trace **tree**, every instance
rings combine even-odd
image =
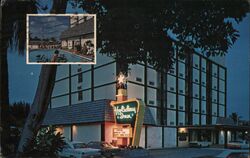
[[[26,13],[36,13],[36,6],[34,1],[5,1],[3,3],[1,2],[1,24],[0,41],[1,45],[0,52],[1,56],[0,60],[1,76],[0,74],[1,103],[0,107],[1,113],[1,128],[3,129],[1,132],[1,146],[3,154],[5,155],[9,153],[9,148],[8,150],[9,143],[8,139],[10,138],[10,121],[11,115],[10,117],[9,101],[8,78],[8,70],[7,55],[7,51],[8,47],[12,47],[16,46],[20,54],[23,54],[25,46],[25,28],[26,22],[25,24]],[[13,42],[18,40],[19,38],[18,42]]]
[[[57,152],[61,151],[64,145],[65,145],[64,138],[62,135],[62,133],[58,132],[56,134],[56,130],[55,127],[44,127],[40,129],[35,138],[35,141],[27,147],[27,149],[25,153],[25,156],[42,157],[57,157]]]
[[[239,119],[243,117],[239,116],[236,112],[233,112],[229,117],[233,120],[235,124],[238,124],[239,123]]]
[[[50,99],[54,85],[57,67],[56,65],[42,65],[41,71],[40,73],[38,85],[33,103],[32,104],[31,110],[25,123],[25,124],[21,137],[19,144],[17,153],[17,157],[20,157],[24,155],[30,146],[30,145],[34,144],[35,138],[38,132],[41,127],[43,120],[47,111]],[[66,12],[67,0],[54,0],[52,6],[51,13],[64,13]]]
[[[1,113],[1,129],[3,129],[1,132],[1,148],[4,155],[8,155],[8,140],[10,131],[9,124],[10,120],[9,104],[8,81],[8,74],[7,51],[8,47],[16,47],[20,55],[24,54],[25,45],[26,27],[26,13],[37,13],[37,9],[43,9],[39,3],[34,0],[27,1],[9,0],[11,1],[5,1],[1,2],[0,10],[1,12],[1,31],[0,35],[1,45],[1,76],[0,80],[1,84],[1,103],[0,107]],[[42,66],[41,73],[39,84],[40,86],[38,90],[40,90],[44,93],[46,93],[45,88],[48,88],[51,92],[53,88],[54,77],[55,79],[56,66],[51,66]],[[35,115],[32,113],[35,118],[41,113],[42,114],[47,110],[46,106],[48,106],[48,101],[50,96],[47,96],[41,103],[45,103],[45,107],[42,107],[43,104],[39,104],[33,103],[31,111],[36,107],[37,107],[39,114]],[[59,6],[60,13],[64,13],[66,9],[67,0],[53,0],[58,6],[52,7],[53,13],[57,13]],[[33,134],[23,132],[23,136],[29,134],[30,137],[35,136],[38,130],[34,130]],[[36,102],[39,96],[44,94],[41,93],[37,93],[36,98]],[[25,144],[23,139],[21,143]],[[65,5],[58,5],[61,3]],[[44,84],[48,85],[50,86],[44,86]],[[38,126],[41,125],[39,121]],[[48,94],[52,94],[49,91]]]
[[[144,1],[137,0],[133,1],[129,1],[123,0],[119,1],[81,0],[70,0],[80,6],[85,11],[89,13],[96,13],[98,18],[97,25],[98,47],[100,48],[100,52],[113,57],[121,64],[135,63],[139,61],[146,61],[158,68],[168,70],[173,62],[173,54],[177,51],[185,55],[192,51],[199,51],[202,53],[210,55],[224,55],[230,46],[235,42],[238,37],[237,30],[234,29],[230,20],[240,22],[248,10],[249,6],[247,0],[215,1],[166,1],[160,0],[156,2],[148,0]],[[20,156],[28,146],[34,142],[34,138],[41,125],[42,121],[47,110],[50,97],[53,89],[56,71],[56,66],[47,65],[42,67],[36,94],[31,111],[26,122],[18,150]],[[7,23],[3,25],[6,30],[11,30],[7,33],[5,47],[1,51],[1,55],[4,59],[1,58],[1,66],[4,65],[4,77],[1,76],[1,85],[5,85],[2,95],[7,102],[8,89],[8,85],[2,83],[8,82],[7,63],[7,47],[14,43],[12,40],[15,31],[12,29],[15,22],[22,22],[21,26],[25,26],[25,21],[24,14],[32,8],[36,11],[36,7],[27,8],[28,4],[22,7],[28,9],[17,14],[22,17],[10,19],[13,9],[10,8],[22,2],[16,0],[13,6],[5,6],[4,13],[10,16],[5,16]],[[51,13],[65,13],[67,4],[67,0],[54,0]],[[25,34],[24,28],[18,27],[19,32],[22,31],[17,39],[20,53],[24,50]],[[26,3],[34,5],[34,1],[24,1]],[[124,71],[128,66],[123,66]],[[1,103],[1,108],[5,107]]]
[[[16,102],[11,105],[10,108],[10,115],[11,113],[13,120],[12,118],[11,125],[17,127],[22,128],[29,113],[30,109],[30,104],[22,101],[18,102]]]
[[[144,0],[122,0],[118,1],[114,0],[104,1],[98,0],[94,1],[90,0],[77,0],[76,3],[88,13],[97,14],[97,42],[100,52],[113,57],[118,61],[122,63],[136,63],[139,61],[146,61],[158,69],[163,69],[168,70],[173,62],[173,54],[178,51],[182,56],[191,52],[199,52],[205,55],[225,55],[227,51],[233,44],[239,36],[238,32],[232,25],[232,21],[240,22],[249,10],[249,4],[247,0],[222,0],[218,1],[214,0],[188,1],[158,0],[160,1]]]

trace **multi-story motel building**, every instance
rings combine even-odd
[[[82,16],[78,15],[77,17],[76,15],[70,17],[70,26],[67,30],[63,31],[60,37],[61,41],[61,46],[63,49],[74,50],[77,45],[80,45],[82,48],[86,41],[92,41],[90,42],[94,43],[94,17],[92,16]]]
[[[133,65],[129,65],[127,87],[128,98],[136,98],[145,102],[146,107],[143,126],[141,131],[140,146],[148,148],[159,148],[166,147],[187,146],[188,142],[198,140],[209,141],[215,144],[223,144],[232,139],[229,124],[223,124],[223,120],[226,120],[226,79],[227,69],[221,64],[199,54],[190,54],[184,59],[180,59],[177,54],[175,57],[175,63],[172,69],[165,73],[157,72],[153,67],[148,64],[140,63]],[[57,130],[63,133],[65,137],[71,140],[75,140],[82,141],[86,143],[90,141],[101,141],[112,142],[115,144],[129,144],[129,139],[117,138],[113,132],[116,127],[125,127],[115,123],[113,109],[109,102],[116,99],[117,90],[116,87],[116,78],[120,71],[117,63],[113,58],[97,53],[97,65],[62,65],[58,66],[55,85],[50,106],[44,121],[44,125],[53,125],[57,126]]]

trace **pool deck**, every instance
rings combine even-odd
[[[81,58],[88,60],[86,63],[92,63],[94,59],[94,56],[90,56],[92,57],[84,55],[79,55],[76,51],[72,51],[63,49],[57,49],[57,50],[66,52],[70,54],[74,55]],[[31,51],[44,50],[53,50],[51,49],[33,49],[29,50],[30,52],[29,53],[33,52]]]
[[[72,51],[63,49],[58,49],[64,51],[65,51],[69,53],[77,56],[88,60],[91,61],[94,59],[94,56],[90,57],[85,55],[79,55],[76,51]]]

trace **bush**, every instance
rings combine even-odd
[[[56,157],[58,151],[62,150],[63,146],[65,145],[64,138],[62,135],[62,133],[56,133],[56,131],[55,127],[47,127],[45,128],[41,128],[36,137],[33,143],[34,144],[25,151],[27,151],[25,155],[25,156],[42,157]]]

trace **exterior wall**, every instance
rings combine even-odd
[[[225,132],[223,131],[219,131],[219,144],[223,145],[225,140]]]
[[[73,125],[72,127],[73,141],[80,141],[86,143],[90,142],[91,141],[101,141],[101,125],[99,124],[95,124],[93,125]]]
[[[177,129],[175,128],[170,128],[166,127],[165,129],[164,127],[164,147],[167,148],[171,147],[175,147],[177,146],[176,141],[177,137],[176,133],[177,135]]]
[[[148,126],[147,129],[147,148],[162,148],[162,127],[156,127]]]
[[[59,132],[63,134],[63,138],[64,136],[66,140],[70,141],[71,139],[71,126],[60,126],[56,128],[56,132]]]
[[[113,123],[105,123],[105,141],[111,143],[113,141],[117,141],[117,138],[114,138],[113,135],[113,128],[118,127]]]
[[[89,65],[62,65],[58,66],[57,70],[56,81],[52,95],[51,104],[51,108],[53,108],[87,102],[94,100],[107,99],[115,100],[116,90],[116,63],[109,57],[105,57],[99,64],[92,67]],[[98,53],[100,57],[103,56]]]
[[[67,48],[68,44],[67,40],[62,40],[61,43],[61,47],[63,48]]]
[[[141,132],[140,140],[139,145],[139,146],[144,148],[145,146],[145,138],[146,140],[145,133],[145,126],[143,126]]]
[[[157,127],[148,127],[147,132],[147,147],[154,148],[162,147],[162,138],[164,147],[176,147],[177,131],[175,127],[178,125],[197,125],[216,124],[217,117],[225,117],[226,113],[226,70],[215,63],[206,59],[199,55],[194,54],[183,60],[176,57],[176,62],[173,67],[169,72],[162,74],[158,72],[148,65],[147,67],[142,63],[129,66],[127,89],[128,89],[128,98],[136,98],[144,101],[150,110]],[[115,100],[116,88],[116,76],[119,70],[115,61],[111,58],[97,52],[97,64],[93,66],[85,65],[62,65],[58,67],[55,86],[51,101],[52,108],[103,99],[110,99]],[[114,139],[108,134],[112,132],[105,131],[105,139],[110,142]],[[143,146],[145,142],[142,137],[139,143]],[[162,133],[162,126],[164,126],[164,139]],[[197,139],[197,134],[192,138]],[[159,98],[163,95],[163,101]],[[141,133],[145,135],[145,129]],[[162,76],[163,82],[160,81]],[[73,42],[69,40],[68,43]]]

